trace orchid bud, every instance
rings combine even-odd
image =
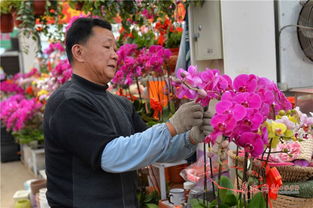
[[[283,116],[287,113],[283,110],[280,110],[279,113],[280,116]]]
[[[186,76],[186,72],[181,72],[180,76],[183,78],[187,77]]]
[[[220,156],[220,160],[222,161],[227,159],[227,155],[224,153],[223,152]]]
[[[207,96],[207,92],[203,89],[198,89],[197,92],[198,93],[199,97],[204,98]]]
[[[217,153],[219,148],[218,144],[216,143],[215,143],[212,148],[212,151]]]
[[[214,152],[207,152],[207,157],[212,158],[214,156]]]
[[[229,141],[228,140],[224,140],[222,143],[222,148],[226,149],[226,147],[227,149],[229,145]]]
[[[222,141],[223,137],[222,136],[218,136],[216,140],[216,143],[220,144]]]

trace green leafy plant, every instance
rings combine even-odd
[[[32,38],[33,40],[37,42],[38,49],[37,53],[42,54],[42,50],[40,38],[40,34],[44,34],[46,36],[50,39],[61,40],[64,38],[63,28],[63,24],[59,20],[64,16],[62,12],[62,2],[56,1],[46,1],[46,9],[44,15],[40,16],[35,16],[34,14],[32,1],[22,1],[17,13],[18,17],[17,16],[17,20],[23,21],[22,22],[19,27],[24,35],[28,38]],[[55,30],[51,31],[50,32],[51,24],[47,24],[49,19],[55,22],[54,26],[56,27]],[[24,48],[24,50],[28,54],[28,47]],[[36,24],[36,19],[37,19],[40,24]]]
[[[179,47],[181,39],[182,33],[183,32],[175,31],[173,32],[169,32],[167,35],[167,39],[165,43],[165,47],[168,48],[175,48]]]
[[[22,131],[14,132],[12,133],[16,139],[18,143],[23,144],[28,144],[33,141],[38,141],[39,143],[43,143],[44,139],[43,131],[39,129],[34,129],[29,127],[21,130]]]
[[[12,12],[18,9],[21,4],[21,1],[13,0],[1,0],[0,3],[0,13],[3,14],[7,14]]]
[[[149,193],[146,191],[142,191],[137,193],[137,198],[139,202],[140,206],[138,207],[149,208],[158,208],[158,201],[160,200],[160,196],[158,192],[156,191],[152,191],[154,192]]]

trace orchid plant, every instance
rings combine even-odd
[[[216,100],[218,101],[215,107],[216,112],[211,121],[213,131],[206,137],[205,141],[209,146],[210,152],[218,153],[220,162],[227,157],[225,155],[230,141],[233,142],[239,147],[243,149],[245,159],[242,180],[245,185],[249,177],[247,168],[247,162],[248,158],[257,158],[264,155],[267,148],[271,148],[277,145],[275,138],[271,131],[274,127],[274,133],[278,132],[275,128],[275,123],[272,122],[272,128],[270,127],[268,119],[274,119],[280,110],[291,110],[291,105],[285,96],[278,88],[276,84],[268,79],[251,74],[242,74],[232,79],[226,75],[221,75],[219,71],[207,69],[203,71],[198,71],[196,66],[190,66],[187,71],[183,69],[177,70],[177,77],[173,79],[173,84],[176,89],[176,94],[178,98],[187,98],[195,101],[199,103],[204,107],[208,106],[211,100]],[[240,199],[240,206],[246,207],[248,201],[253,201],[248,194],[243,194],[243,206]],[[221,207],[223,199],[221,198],[220,191],[217,191],[217,205]],[[278,138],[282,138],[282,134],[285,134],[286,138],[290,138],[289,131],[281,132]],[[221,174],[219,171],[218,184],[221,182]],[[217,148],[210,148],[210,145],[217,146]],[[206,152],[206,146],[204,143],[204,149]],[[213,193],[215,198],[215,194],[214,188]],[[206,190],[206,181],[204,187]],[[268,156],[271,151],[267,152]],[[211,163],[211,156],[209,158]]]

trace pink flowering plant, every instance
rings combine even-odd
[[[121,46],[117,52],[118,56],[117,67],[117,71],[114,78],[112,79],[113,87],[118,89],[117,92],[118,95],[125,96],[134,102],[136,110],[147,124],[150,125],[166,120],[174,110],[174,106],[168,103],[173,103],[170,98],[171,90],[169,79],[170,71],[168,67],[168,62],[171,55],[171,51],[159,45],[155,45],[145,48],[140,48],[135,44],[126,44]]]
[[[151,75],[156,76],[162,76],[166,74],[166,70],[164,65],[169,59],[171,55],[171,51],[168,49],[166,49],[159,45],[153,45],[148,48],[138,49],[138,46],[135,44],[126,44],[121,46],[117,53],[118,54],[117,71],[112,81],[115,84],[125,85],[129,85],[133,83],[133,81],[138,80],[138,78],[147,76]]]
[[[216,112],[211,121],[214,131],[206,138],[206,142],[214,144],[218,136],[223,136],[230,141],[234,141],[237,145],[243,148],[254,157],[261,155],[265,146],[269,143],[268,136],[264,123],[269,118],[274,118],[278,111],[282,109],[287,110],[291,109],[291,105],[284,95],[277,87],[275,83],[263,77],[259,77],[255,75],[251,75],[243,74],[238,76],[232,81],[230,77],[226,75],[221,75],[218,70],[214,70],[206,69],[200,73],[195,66],[190,66],[187,71],[180,69],[177,73],[177,77],[173,83],[176,88],[177,97],[180,98],[186,97],[195,100],[203,106],[207,106],[212,99],[220,100],[216,105]]]
[[[64,45],[60,42],[53,42],[55,43],[50,43],[49,47],[45,51],[45,55],[46,57],[41,64],[47,67],[46,73],[42,73],[40,77],[33,81],[33,85],[36,90],[36,97],[41,101],[46,101],[53,92],[67,81],[71,79],[72,75],[72,68],[69,62],[66,57]]]
[[[42,119],[43,115],[42,108],[42,103],[38,102],[36,98],[28,99],[22,94],[18,94],[10,97],[4,100],[0,104],[0,119],[4,126],[6,127],[7,131],[12,131],[15,136],[20,143],[27,143],[34,140],[41,141],[43,140],[42,128],[41,123],[42,125]],[[25,131],[29,132],[25,135]]]
[[[1,92],[0,113],[0,118],[2,125],[6,127],[6,130],[12,132],[20,143],[28,143],[35,140],[42,142],[43,140],[43,131],[42,127],[43,117],[43,113],[46,101],[55,90],[72,77],[72,69],[65,55],[65,50],[61,42],[50,43],[50,45],[45,51],[45,57],[40,64],[44,66],[39,70],[34,68],[29,73],[19,73],[10,78],[2,82],[0,88]]]
[[[186,98],[193,100],[199,103],[204,107],[208,107],[210,101],[216,100],[215,111],[216,111],[211,120],[211,124],[214,130],[205,138],[204,149],[206,154],[206,142],[209,146],[209,155],[218,154],[218,159],[222,165],[222,160],[226,159],[226,153],[228,148],[229,142],[234,142],[237,146],[237,157],[240,148],[243,150],[244,158],[243,174],[241,179],[245,185],[248,181],[249,177],[252,177],[248,173],[253,166],[247,166],[247,160],[263,160],[265,152],[268,156],[263,164],[266,168],[269,155],[271,154],[271,148],[277,145],[274,135],[269,130],[269,120],[274,118],[282,110],[291,110],[291,105],[283,93],[278,88],[276,84],[269,79],[251,74],[243,74],[239,75],[232,80],[229,76],[220,74],[219,70],[206,69],[203,71],[198,71],[196,66],[190,66],[187,70],[181,69],[178,70],[175,78],[171,78],[176,89],[176,96],[181,99]],[[292,139],[287,133],[286,138],[279,134],[279,139],[282,143],[282,147],[286,153],[296,156],[298,152],[295,145],[287,145],[282,142],[285,138]],[[248,193],[240,195],[237,205],[246,207],[248,203],[252,203],[253,200]],[[221,190],[217,190],[217,202],[218,207],[224,205],[229,206],[222,195]],[[219,170],[218,180],[218,184],[221,184],[221,173]],[[215,186],[212,181],[213,193],[213,197],[216,198],[214,188]],[[237,179],[238,181],[238,172],[236,171]],[[260,201],[265,200],[261,196]],[[239,184],[236,188],[239,189]],[[206,189],[206,182],[204,186]],[[210,157],[210,163],[212,162]]]

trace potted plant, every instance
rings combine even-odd
[[[1,22],[1,32],[4,33],[8,33],[13,31],[14,25],[12,11],[16,10],[18,7],[20,3],[19,1],[6,0],[2,0],[0,3]]]
[[[36,16],[40,16],[44,14],[46,10],[46,0],[33,0],[33,7],[34,15]]]
[[[33,40],[37,41],[38,48],[38,52],[42,54],[40,36],[40,34],[44,34],[46,36],[50,39],[62,40],[64,36],[62,19],[64,15],[62,12],[63,7],[61,1],[44,1],[45,6],[44,15],[39,16],[35,17],[34,13],[39,14],[35,10],[37,6],[33,6],[38,3],[36,1],[22,1],[17,13],[18,18],[16,19],[22,21],[19,27],[24,35],[28,38],[32,38]],[[53,23],[53,25],[57,29],[52,31],[54,32],[49,32],[49,29]],[[39,3],[43,4],[41,0]]]

